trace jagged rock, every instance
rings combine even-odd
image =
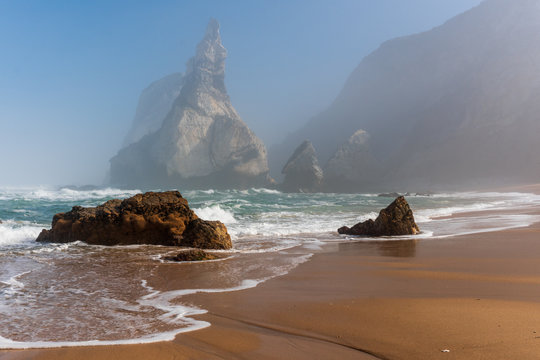
[[[205,37],[199,44],[195,55],[188,63],[183,85],[162,125],[157,131],[122,149],[116,156],[111,159],[110,182],[118,186],[155,187],[218,188],[244,188],[258,186],[268,186],[271,182],[268,173],[266,150],[261,140],[256,137],[241,119],[231,104],[224,83],[226,51],[221,42],[218,22],[212,19],[208,25]]]
[[[161,126],[165,118],[171,109],[174,101],[179,95],[184,82],[184,76],[180,73],[175,73],[167,76],[152,83],[146,88],[142,92],[139,99],[133,123],[124,140],[124,146],[134,143],[141,139],[145,135],[150,134],[158,130]]]
[[[214,249],[227,249],[232,247],[231,240],[224,225],[217,221],[206,221],[199,219],[195,213],[189,208],[187,200],[183,198],[178,191],[159,192],[151,192],[136,195],[124,200],[114,199],[94,208],[73,207],[70,212],[56,214],[53,218],[51,230],[43,230],[37,238],[37,242],[51,242],[64,243],[80,240],[89,244],[100,245],[148,244],[157,245],[195,247]]]
[[[325,174],[325,187],[327,190],[340,192],[355,191],[361,190],[367,186],[370,180],[375,178],[379,171],[377,164],[370,150],[369,141],[369,135],[366,131],[359,129],[344,142],[337,151],[327,163],[324,170]]]
[[[281,187],[284,191],[291,192],[314,192],[320,189],[323,179],[323,172],[318,163],[315,150],[311,142],[306,140],[297,148],[284,167],[282,172],[285,176],[284,182],[282,183]]]
[[[215,260],[221,257],[201,250],[186,250],[181,252],[174,256],[164,257],[164,260],[171,261],[179,262],[196,261]]]
[[[379,215],[375,221],[371,220],[371,219],[355,225],[351,228],[345,226],[337,230],[339,234],[356,235],[379,236],[413,235],[420,232],[419,228],[415,222],[413,213],[404,197],[400,196],[386,208],[380,211]]]

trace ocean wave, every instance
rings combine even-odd
[[[470,205],[460,206],[452,206],[440,208],[421,209],[416,211],[414,214],[414,216],[417,222],[422,223],[429,222],[436,218],[451,216],[455,214],[470,212],[489,210],[495,210],[501,207],[505,202],[487,202],[485,203],[475,203]]]
[[[273,189],[261,188],[252,188],[251,191],[255,193],[272,194],[281,194],[282,192],[278,190]]]
[[[213,221],[217,220],[222,222],[227,225],[238,223],[234,216],[232,212],[224,209],[219,205],[214,205],[208,207],[192,209],[197,215],[197,216],[205,220],[213,220]]]
[[[157,316],[158,320],[177,327],[173,330],[149,334],[133,338],[112,340],[65,341],[17,341],[0,336],[0,349],[17,349],[52,348],[82,346],[94,346],[140,344],[168,341],[172,341],[178,334],[204,328],[210,326],[209,322],[195,319],[191,316],[205,314],[208,311],[197,307],[179,304],[178,299],[184,296],[199,293],[217,293],[239,291],[253,288],[262,283],[278,276],[282,276],[300,264],[308,260],[313,254],[306,254],[292,259],[288,263],[271,267],[271,274],[259,279],[244,279],[236,286],[225,288],[214,288],[184,289],[168,291],[160,291],[148,285],[147,280],[142,280],[140,285],[147,293],[138,299],[135,304],[128,304],[121,300],[109,299],[112,306],[118,309],[124,309],[131,313],[152,308],[163,313]]]
[[[0,246],[18,245],[18,244],[34,242],[37,237],[43,228],[43,227],[37,224],[33,224],[28,222],[19,222],[12,220],[5,220],[0,225]]]
[[[0,200],[8,201],[11,200],[19,200],[32,201],[36,200],[55,201],[76,201],[96,199],[119,198],[126,198],[142,192],[139,190],[125,190],[113,188],[108,188],[89,190],[77,190],[69,188],[54,189],[44,188],[38,188],[36,189],[20,189],[0,190]]]

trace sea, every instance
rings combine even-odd
[[[95,206],[114,198],[127,198],[142,191],[107,188],[82,191],[69,188],[0,188],[0,331],[0,348],[11,349],[146,343],[171,340],[179,333],[211,326],[208,322],[195,319],[193,315],[206,313],[206,309],[187,300],[189,294],[202,293],[212,297],[214,293],[246,290],[275,277],[282,276],[320,252],[335,244],[352,243],[380,244],[390,241],[435,241],[454,236],[529,226],[540,219],[525,210],[540,205],[540,196],[527,193],[474,192],[410,195],[406,196],[422,233],[413,236],[374,238],[339,235],[336,230],[340,227],[375,218],[380,210],[392,202],[394,198],[368,194],[324,194],[284,193],[271,189],[182,191],[190,206],[201,219],[223,221],[233,241],[233,250],[219,252],[222,259],[202,262],[174,263],[163,259],[176,253],[178,249],[160,246],[91,246],[79,241],[68,244],[44,244],[34,241],[42,229],[50,229],[53,214],[70,210],[74,205]],[[415,256],[410,252],[388,256]]]

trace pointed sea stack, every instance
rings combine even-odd
[[[281,173],[285,175],[284,183],[281,186],[282,190],[288,192],[315,192],[321,189],[320,188],[323,180],[323,172],[318,163],[314,147],[310,141],[306,140],[297,148],[284,167]]]
[[[380,211],[379,215],[375,221],[371,220],[371,219],[355,225],[351,228],[345,226],[337,230],[339,234],[373,236],[387,236],[410,235],[414,235],[420,232],[419,228],[414,219],[413,213],[404,197],[400,196],[386,208]]]
[[[240,118],[231,103],[225,87],[225,61],[227,53],[221,42],[218,22],[212,19],[208,25],[205,36],[197,47],[196,55],[188,61],[187,68],[180,93],[158,130],[143,137],[138,141],[124,148],[111,160],[110,177],[111,184],[119,186],[152,187],[214,188],[243,188],[268,185],[272,182],[269,177],[266,150],[262,142],[257,138]]]

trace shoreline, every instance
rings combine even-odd
[[[193,317],[213,324],[207,328],[177,335],[173,341],[148,344],[20,350],[0,350],[1,359],[62,359],[85,358],[115,359],[280,358],[310,359],[314,358],[369,359],[412,359],[431,358],[471,359],[478,358],[503,359],[513,358],[535,359],[540,356],[540,313],[540,242],[540,222],[529,227],[431,240],[400,240],[327,244],[322,251],[287,274],[267,281],[252,289],[211,295],[199,294],[185,296],[182,301],[207,309],[208,313]],[[540,193],[540,186],[528,186],[526,191]],[[539,215],[540,209],[531,208],[527,213]]]

